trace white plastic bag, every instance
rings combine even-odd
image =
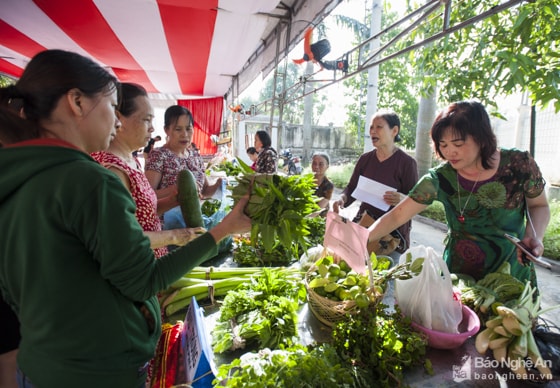
[[[450,273],[443,259],[430,247],[416,246],[409,249],[401,255],[399,263],[404,263],[409,252],[412,256],[412,260],[423,257],[424,261],[422,270],[419,275],[405,280],[395,280],[395,296],[402,313],[410,317],[415,322],[426,328],[449,333],[458,333],[458,326],[462,319],[462,303],[454,298]]]

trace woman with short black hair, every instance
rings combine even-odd
[[[550,211],[544,188],[545,182],[538,166],[530,153],[515,149],[498,148],[496,137],[492,130],[489,116],[481,103],[473,100],[451,103],[438,114],[431,128],[432,143],[438,156],[444,161],[424,175],[401,203],[371,226],[369,239],[376,240],[389,231],[409,220],[436,200],[443,203],[449,230],[445,243],[444,258],[451,272],[471,275],[477,280],[492,272],[496,272],[503,264],[509,264],[511,274],[522,282],[529,281],[537,288],[536,272],[533,263],[523,263],[521,251],[505,238],[505,233],[518,237],[536,257],[541,256],[544,250],[542,240],[550,218]]]

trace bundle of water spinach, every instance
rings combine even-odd
[[[315,188],[314,180],[312,174],[288,176],[284,176],[273,174],[244,174],[237,178],[238,185],[231,188],[234,204],[250,190],[250,198],[244,212],[252,219],[251,240],[255,247],[258,241],[267,252],[271,252],[277,244],[281,244],[296,254],[300,251],[305,251],[309,246],[308,237],[310,233],[306,216],[318,210],[317,198],[314,194]]]

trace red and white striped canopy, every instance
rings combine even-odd
[[[259,56],[259,48],[271,44],[269,36],[281,19],[290,13],[293,17],[298,12],[309,21],[320,17],[327,5],[339,2],[334,0],[143,0],[0,0],[0,72],[18,78],[29,59],[42,50],[55,48],[73,51],[90,57],[109,69],[123,82],[135,82],[142,85],[151,93],[171,95],[176,98],[196,96],[224,96],[232,86],[232,78],[246,69],[249,62]],[[268,56],[253,72],[253,78],[274,60]],[[306,27],[306,23],[294,23],[298,30],[292,32],[293,40]]]

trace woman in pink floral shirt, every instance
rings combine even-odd
[[[196,181],[200,198],[210,198],[221,185],[221,178],[213,184],[209,184],[202,159],[196,148],[192,145],[193,127],[193,117],[190,111],[184,107],[177,105],[173,105],[166,110],[164,118],[164,127],[167,137],[167,142],[162,147],[154,149],[149,154],[145,167],[145,173],[152,187],[161,199],[163,193],[163,189],[172,188],[176,191],[176,182],[178,174],[181,170],[188,169],[193,173]]]
[[[153,110],[148,99],[146,91],[139,85],[125,83],[121,85],[122,102],[117,114],[122,124],[117,130],[117,134],[106,151],[92,153],[92,157],[104,166],[114,172],[128,189],[136,203],[136,217],[146,234],[150,239],[151,245],[157,258],[167,254],[167,245],[183,245],[194,238],[200,230],[194,229],[176,229],[163,232],[158,214],[178,204],[172,196],[168,196],[168,201],[159,202],[137,159],[133,156],[132,152],[147,144],[154,129],[152,125]]]

